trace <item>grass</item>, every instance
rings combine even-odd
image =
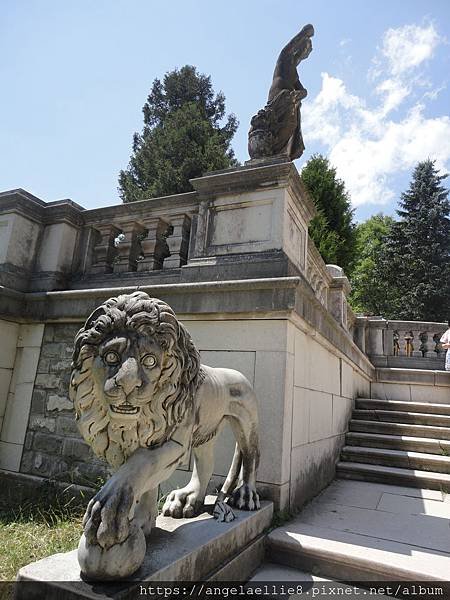
[[[52,554],[69,551],[76,548],[82,531],[81,523],[84,509],[69,501],[62,501],[56,497],[52,498],[38,498],[32,502],[23,503],[19,506],[3,505],[0,509],[0,581],[11,581],[15,579],[19,569],[23,566]]]

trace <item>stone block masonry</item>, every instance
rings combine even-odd
[[[68,398],[69,379],[74,337],[79,328],[79,324],[68,323],[46,324],[43,339],[31,402],[30,415],[24,450],[20,467],[20,473],[48,478],[84,486],[96,486],[107,477],[107,465],[94,456],[87,444],[81,438],[75,420],[72,402]]]

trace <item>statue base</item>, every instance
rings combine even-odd
[[[146,555],[142,566],[129,580],[110,583],[88,583],[81,579],[76,550],[67,553],[54,555],[23,567],[18,574],[14,595],[15,600],[35,600],[44,598],[48,600],[134,600],[144,593],[141,589],[165,583],[211,581],[247,581],[264,559],[264,533],[270,525],[273,513],[273,503],[262,501],[260,510],[253,512],[234,510],[237,519],[229,523],[217,522],[212,516],[214,497],[208,497],[204,513],[192,519],[177,519],[159,516],[149,538]]]
[[[287,154],[277,154],[279,155],[267,156],[259,158],[255,158],[247,160],[244,164],[245,166],[254,167],[279,164],[288,162],[292,162]]]

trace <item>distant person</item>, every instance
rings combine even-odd
[[[448,329],[445,331],[440,340],[441,344],[442,344],[442,348],[447,349],[446,356],[445,365],[445,369],[446,371],[450,371],[450,320],[448,320]]]

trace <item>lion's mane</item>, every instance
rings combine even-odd
[[[168,440],[187,412],[193,409],[195,396],[200,380],[200,359],[199,354],[188,332],[177,319],[172,309],[163,301],[149,297],[145,292],[140,291],[107,300],[91,314],[76,336],[74,349],[69,394],[74,404],[79,430],[84,438],[98,456],[104,458],[112,467],[117,468],[138,448],[157,446]],[[115,332],[125,332],[131,329],[155,339],[163,350],[164,356],[161,374],[153,394],[142,408],[137,422],[116,421],[110,418],[103,389],[99,393],[92,375],[92,365],[98,354],[99,346],[107,337]]]

